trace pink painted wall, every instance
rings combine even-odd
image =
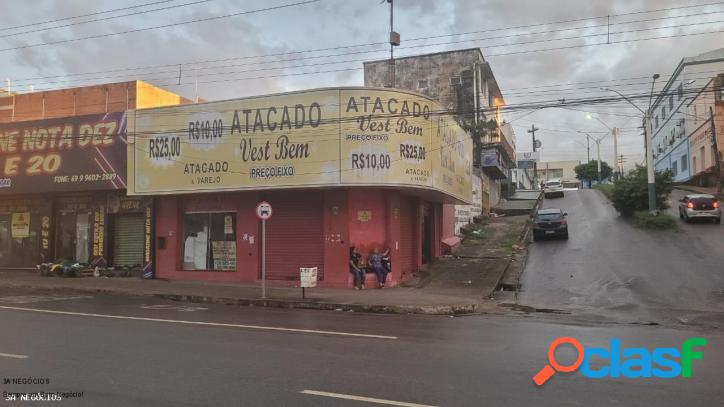
[[[254,210],[260,198],[260,194],[253,192],[225,194],[207,194],[183,197],[165,196],[157,198],[156,227],[156,238],[166,237],[165,248],[156,247],[156,277],[164,279],[241,282],[257,282],[260,265],[260,228]],[[398,285],[400,281],[411,276],[401,276],[399,243],[401,234],[407,232],[401,230],[400,212],[403,201],[399,191],[362,188],[347,189],[340,188],[313,192],[323,194],[323,217],[318,221],[323,222],[324,236],[324,280],[318,284],[322,287],[352,287],[352,276],[348,269],[349,246],[356,245],[365,259],[374,247],[384,251],[388,246],[391,250],[393,268],[388,277],[388,286]],[[237,270],[233,272],[223,272],[183,271],[181,259],[183,230],[182,225],[182,216],[185,211],[232,211],[236,213],[237,253]],[[432,245],[435,258],[440,255],[439,239],[443,223],[442,218],[443,207],[439,204],[429,204],[436,242]],[[421,249],[421,231],[419,225],[422,214],[422,201],[414,197],[416,226],[413,231],[418,255]],[[367,273],[368,286],[376,284],[374,274]],[[274,285],[293,285],[298,283],[291,281],[273,281]],[[311,192],[289,191],[289,199],[294,199],[295,194]],[[421,255],[414,262],[414,269],[420,269]],[[370,218],[365,220],[362,211],[370,211]]]

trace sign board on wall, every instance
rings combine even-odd
[[[215,270],[235,271],[236,267],[236,241],[212,241],[212,252]]]
[[[11,234],[12,238],[26,238],[30,236],[30,212],[21,212],[17,213],[13,213],[11,217]]]
[[[534,152],[519,152],[517,153],[517,157],[518,161],[531,161],[538,162],[540,158],[540,153],[541,152],[538,151]]]
[[[0,194],[34,193],[121,189],[126,189],[126,158],[125,113],[109,113],[107,114],[0,124]]]
[[[128,146],[129,168],[129,194],[171,194],[209,191],[312,186],[354,185],[403,185],[438,190],[462,202],[471,202],[472,140],[451,117],[432,113],[441,111],[442,107],[431,100],[413,93],[378,89],[344,88],[327,89],[192,105],[186,105],[134,111],[129,119],[130,138]]]

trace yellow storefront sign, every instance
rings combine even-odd
[[[317,90],[201,104],[139,110],[130,115],[128,125],[129,137],[128,194],[168,194],[310,186],[361,185],[377,186],[392,185],[438,190],[460,202],[472,201],[471,171],[472,165],[472,140],[435,101],[413,93],[369,88],[342,88]]]

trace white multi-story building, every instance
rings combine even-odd
[[[692,177],[690,146],[687,128],[690,119],[689,106],[700,90],[704,87],[715,77],[724,72],[724,48],[694,56],[683,58],[678,65],[662,90],[651,105],[651,113],[653,136],[651,145],[656,171],[671,170],[674,182],[686,182]]]

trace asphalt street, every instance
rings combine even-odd
[[[179,303],[140,297],[58,294],[16,290],[0,293],[0,370],[2,379],[20,378],[49,380],[48,384],[2,384],[3,393],[69,392],[83,395],[47,405],[122,406],[359,406],[388,405],[415,406],[519,406],[541,405],[710,406],[724,404],[721,367],[724,363],[724,332],[701,327],[670,327],[572,322],[529,317],[495,316],[440,317],[253,308],[233,306]],[[701,360],[695,360],[692,377],[669,379],[589,379],[576,372],[556,374],[540,389],[531,380],[545,364],[549,343],[559,336],[574,336],[586,346],[606,346],[612,336],[628,346],[679,346],[687,337],[700,336],[709,340]],[[566,365],[576,356],[565,348],[555,354],[559,362]],[[28,405],[20,402],[3,402],[7,405]]]
[[[530,245],[528,261],[522,279],[522,291],[519,296],[519,303],[545,309],[561,310],[582,317],[611,320],[622,322],[724,326],[724,238],[724,225],[705,223],[686,224],[681,220],[678,231],[656,232],[639,230],[620,218],[608,200],[597,190],[566,191],[564,198],[544,199],[541,208],[560,208],[567,212],[570,237],[569,241],[555,240],[537,242]],[[672,205],[676,205],[683,193],[676,190],[672,197]],[[679,221],[675,206],[670,211]]]
[[[34,290],[0,289],[0,388],[4,395],[63,392],[67,398],[51,405],[112,406],[361,406],[388,405],[414,407],[437,406],[612,406],[724,406],[724,330],[723,226],[710,224],[682,224],[677,232],[654,233],[638,230],[619,218],[608,202],[595,190],[567,192],[565,198],[543,201],[543,208],[560,207],[569,213],[570,241],[541,241],[531,245],[518,302],[547,311],[454,317],[374,314],[327,311],[272,309],[211,304],[180,303],[155,298]],[[687,338],[702,337],[708,341],[689,378],[587,378],[579,372],[555,374],[542,388],[535,385],[531,379],[547,362],[548,347],[556,337],[575,337],[585,347],[608,347],[612,337],[620,340],[624,347],[679,347]],[[555,353],[557,361],[566,366],[577,356],[571,347],[563,347]],[[5,405],[29,405],[19,401],[1,401]],[[607,365],[598,359],[595,368]]]

